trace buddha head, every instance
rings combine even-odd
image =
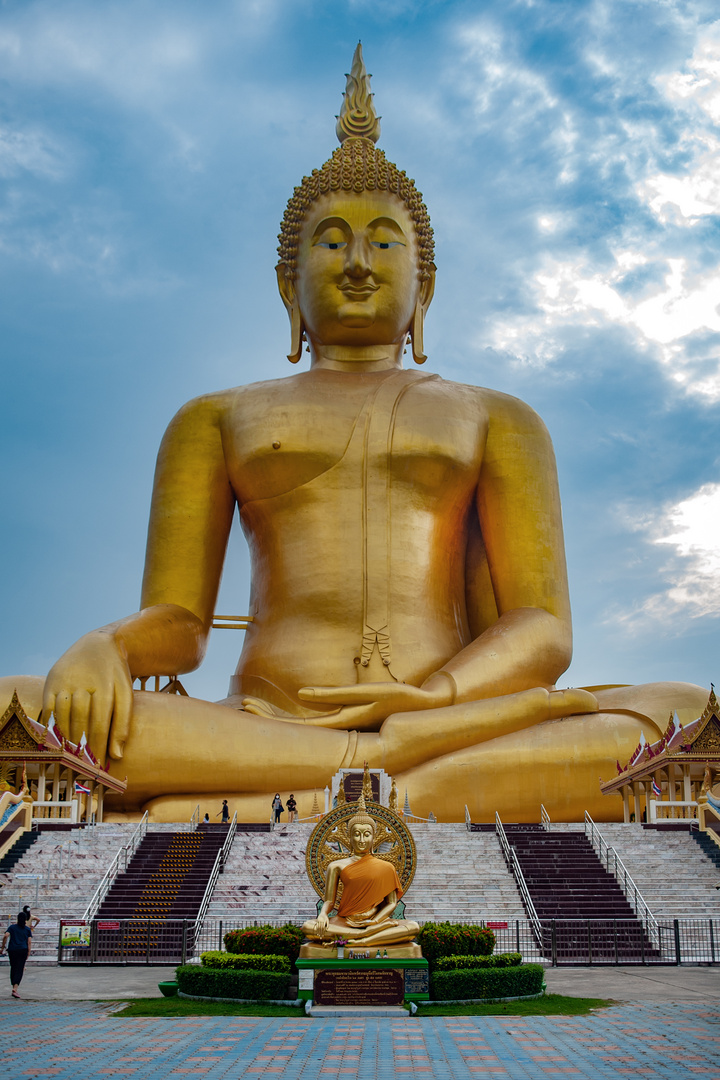
[[[361,794],[357,802],[359,811],[349,819],[347,825],[347,832],[354,854],[358,855],[372,852],[376,834],[376,824],[374,819],[367,813],[364,796]]]
[[[298,362],[304,336],[312,344],[370,346],[404,343],[409,333],[415,362],[423,363],[423,321],[433,293],[435,276],[433,235],[427,210],[412,180],[390,162],[375,145],[381,133],[359,44],[354,56],[336,129],[341,145],[321,168],[304,178],[289,201],[281,227],[277,273],[280,293],[291,320],[291,347],[288,359]]]

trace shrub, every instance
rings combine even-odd
[[[287,956],[292,963],[298,958],[300,946],[304,936],[300,927],[288,923],[281,927],[266,925],[228,932],[224,937],[225,947],[229,953],[239,954],[282,955]]]
[[[436,971],[432,977],[432,996],[437,1000],[458,1000],[478,998],[496,999],[506,997],[517,997],[540,993],[544,984],[544,968],[537,964],[527,964],[514,967],[498,968],[471,968],[449,971]]]
[[[221,970],[199,965],[184,965],[175,969],[179,992],[193,996],[206,997],[237,998],[256,1000],[268,999],[273,1000],[287,1000],[288,994],[289,974],[268,971],[227,969]]]
[[[464,956],[460,955],[439,957],[435,962],[435,971],[441,971],[478,968],[503,968],[520,966],[522,962],[522,955],[518,953],[507,953],[487,956]]]
[[[427,922],[421,929],[416,939],[422,950],[423,957],[428,960],[430,969],[434,970],[435,962],[439,957],[454,955],[492,955],[496,938],[492,931],[477,925],[465,924],[437,923]]]
[[[268,954],[269,955],[243,953],[239,954],[216,951],[209,951],[201,954],[201,962],[203,966],[215,969],[225,969],[271,971],[290,974],[291,969],[290,959],[286,955]]]

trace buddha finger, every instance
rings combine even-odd
[[[59,690],[55,696],[54,708],[53,710],[55,718],[62,729],[69,735],[72,699],[72,695],[69,691],[63,690]]]
[[[73,692],[70,717],[69,736],[72,742],[79,743],[84,732],[87,737],[89,734],[89,724],[92,700],[89,690],[83,689]]]
[[[108,736],[112,712],[112,691],[108,689],[99,689],[92,694],[92,702],[90,726],[90,732],[88,732],[88,739],[91,749],[101,763],[104,764],[106,757]]]
[[[336,687],[304,687],[299,690],[298,695],[301,700],[340,705],[353,703],[360,704],[370,704],[376,702],[378,695],[378,687],[374,684],[356,685]]]
[[[132,687],[124,680],[116,682],[112,724],[110,732],[109,751],[110,757],[116,760],[123,759],[124,745],[129,733],[134,701]]]

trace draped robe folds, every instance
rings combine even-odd
[[[343,892],[337,913],[338,917],[347,918],[357,917],[379,907],[391,892],[396,891],[398,900],[402,894],[401,884],[396,871],[392,865],[370,854],[366,854],[340,871],[340,879],[343,885]]]

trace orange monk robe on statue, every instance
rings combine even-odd
[[[379,907],[394,890],[399,901],[402,894],[401,886],[395,867],[369,853],[340,870],[340,879],[343,885],[343,892],[337,913],[338,917],[350,918],[368,914],[371,910]]]

